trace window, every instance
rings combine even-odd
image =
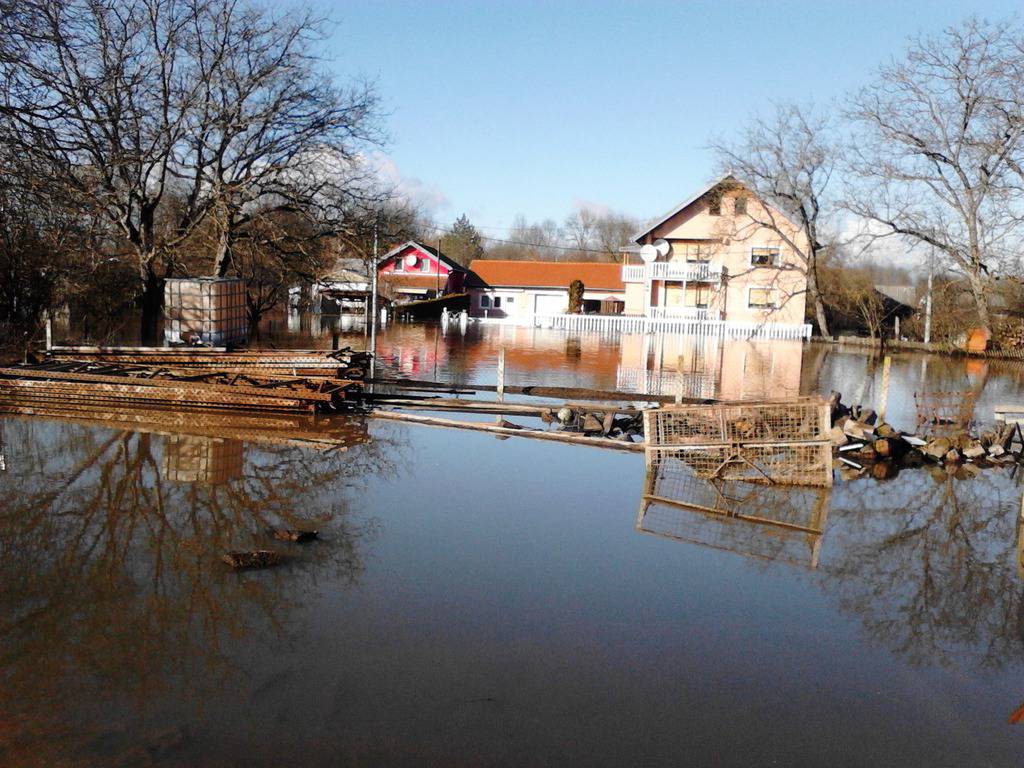
[[[751,287],[748,293],[748,308],[777,308],[779,293],[777,289],[762,287]]]
[[[690,243],[685,245],[685,251],[686,261],[691,262],[705,263],[710,261],[711,255],[711,246],[707,244]]]
[[[485,295],[480,295],[480,308],[490,308],[491,304],[489,296]]]
[[[698,308],[707,308],[710,302],[712,292],[711,285],[707,283],[691,283],[687,285],[686,301],[685,302],[686,306]]]
[[[497,309],[501,307],[502,302],[502,298],[499,296],[497,296],[493,298],[493,307]]]
[[[769,267],[779,266],[780,260],[780,248],[776,247],[751,247],[751,258],[750,262],[752,266]]]
[[[505,301],[507,305],[510,305],[515,303],[515,301],[514,297],[506,297]]]
[[[708,212],[710,216],[721,216],[721,197],[713,197],[709,202]]]
[[[395,271],[404,271],[404,259],[400,256],[395,259],[394,268]]]
[[[745,215],[747,212],[747,198],[743,196],[739,196],[734,199],[734,210],[736,215]]]

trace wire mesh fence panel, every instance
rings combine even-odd
[[[799,398],[790,400],[678,406],[650,410],[645,413],[645,437],[647,444],[648,462],[657,457],[672,456],[692,468],[697,477],[795,485],[832,486],[832,457],[829,433],[831,423],[830,406],[819,398]]]
[[[655,458],[648,466],[644,493],[635,527],[640,532],[735,552],[747,556],[816,566],[826,523],[830,494],[830,490],[772,486],[736,481],[711,481],[698,477],[691,466],[673,456],[665,455]]]
[[[969,429],[972,423],[976,397],[975,390],[965,390],[961,391],[929,392],[915,392],[914,397],[918,431],[937,436]]]
[[[242,343],[248,338],[245,283],[239,278],[176,278],[165,281],[165,337],[169,342],[180,343],[192,334],[206,344],[215,345]]]
[[[653,445],[696,445],[765,442],[788,442],[818,440],[827,440],[831,425],[829,406],[818,398],[799,398],[783,401],[741,402],[706,405],[680,405],[651,410],[646,413],[648,442]]]

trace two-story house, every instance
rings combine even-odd
[[[764,203],[734,177],[727,176],[703,188],[663,216],[651,222],[635,235],[629,263],[623,266],[622,274],[625,285],[625,314],[653,317],[686,317],[698,320],[799,325],[804,323],[808,243],[804,232],[783,212]]]

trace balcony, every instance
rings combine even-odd
[[[626,265],[622,266],[622,280],[627,283],[644,282],[652,280],[691,281],[710,282],[720,282],[723,274],[723,268],[719,265],[713,265],[701,262],[657,261],[648,264]]]

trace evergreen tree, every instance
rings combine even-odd
[[[462,214],[453,223],[451,233],[442,238],[442,249],[446,256],[463,266],[468,266],[473,259],[481,258],[484,254],[484,250],[480,233],[471,223],[466,215]]]

